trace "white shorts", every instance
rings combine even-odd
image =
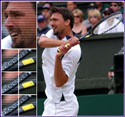
[[[78,102],[76,97],[74,97],[73,100],[69,101],[62,101],[59,103],[55,103],[47,99],[45,100],[44,105],[44,111],[42,115],[43,116],[77,116],[78,114],[79,107]]]

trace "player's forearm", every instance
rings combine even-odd
[[[47,48],[52,47],[56,47],[61,45],[62,44],[66,43],[66,42],[61,40],[57,40],[45,37],[45,36],[41,37],[40,38],[40,39],[38,43],[40,47],[45,47],[43,48],[49,47]]]
[[[61,58],[60,58],[56,56],[55,65],[54,75],[55,79],[55,83],[57,87],[61,87],[62,86],[67,82],[68,78],[68,76],[67,76],[62,68]]]

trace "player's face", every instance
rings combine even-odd
[[[9,2],[8,6],[5,11],[5,15],[6,19],[5,25],[9,32],[11,36],[12,40],[12,47],[15,48],[28,48],[33,47],[33,49],[36,45],[36,19],[35,10],[33,8],[31,3],[29,2]]]
[[[63,34],[65,30],[66,26],[66,24],[65,26],[66,20],[65,22],[61,14],[59,13],[55,13],[53,14],[52,15],[50,21],[50,23],[53,29],[55,35],[59,35],[58,36]]]

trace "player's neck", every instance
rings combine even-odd
[[[64,30],[62,34],[58,36],[61,41],[65,36],[68,36],[73,37],[73,33],[71,29],[72,28],[66,28],[68,29]]]

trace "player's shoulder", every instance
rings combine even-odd
[[[7,49],[11,48],[12,40],[10,35],[7,36],[1,40],[1,48],[3,49]]]
[[[79,44],[76,45],[69,50],[69,53],[73,55],[74,56],[80,56],[81,54],[81,48]]]
[[[9,35],[5,37],[1,40],[10,40],[11,38],[11,36]]]
[[[49,38],[57,39],[57,36],[55,34],[54,36],[53,29],[50,29],[46,34],[42,34],[41,36],[45,36]]]
[[[74,64],[79,62],[80,58],[81,60],[82,53],[81,49],[79,44],[73,47],[66,53],[65,58],[69,58],[67,59],[73,61]]]
[[[81,51],[81,49],[80,44],[75,45],[73,48],[72,46],[72,50],[77,51]]]

